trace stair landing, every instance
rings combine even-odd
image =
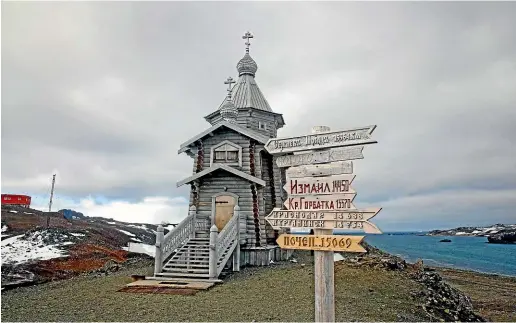
[[[186,289],[202,290],[206,290],[215,285],[216,281],[206,281],[192,280],[176,279],[172,280],[154,279],[150,279],[140,280],[130,283],[125,286],[130,287],[142,287],[146,288],[150,287],[163,288]]]

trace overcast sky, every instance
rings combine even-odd
[[[52,174],[57,173],[54,209],[71,208],[92,216],[104,216],[131,222],[179,221],[186,216],[188,187],[176,188],[176,182],[191,175],[193,159],[177,154],[180,144],[211,126],[202,118],[217,109],[226,94],[224,80],[229,76],[237,78],[236,64],[246,50],[241,36],[249,29],[254,35],[250,53],[259,66],[255,79],[275,112],[283,114],[286,124],[278,136],[304,135],[315,125],[326,125],[336,130],[377,124],[373,137],[380,143],[364,147],[364,159],[355,162],[356,207],[381,206],[384,210],[372,221],[384,230],[413,230],[516,222],[516,26],[514,2],[417,2],[405,3],[367,2],[241,3],[159,2],[2,2],[2,79],[1,164],[2,193],[30,194],[35,207],[45,208],[48,204]]]

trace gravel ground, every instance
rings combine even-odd
[[[451,285],[462,291],[471,297],[475,310],[489,321],[506,322],[516,322],[516,277],[501,276],[497,275],[484,274],[470,271],[444,268],[436,268],[440,275]]]
[[[107,276],[95,277],[91,275],[35,286],[20,288],[2,292],[2,321],[180,321],[314,321],[314,292],[313,269],[309,254],[297,254],[298,263],[283,263],[267,268],[247,268],[230,276],[221,284],[192,296],[124,293],[116,291],[131,281],[130,274],[152,274],[152,261],[138,263]],[[336,321],[429,321],[421,308],[421,300],[412,298],[410,293],[422,287],[399,273],[376,269],[363,269],[351,268],[344,265],[335,265]]]

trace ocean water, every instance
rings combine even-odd
[[[423,259],[425,265],[440,267],[447,267],[471,270],[488,273],[516,276],[516,245],[508,245],[487,243],[487,237],[436,236],[419,236],[415,234],[384,233],[380,235],[366,235],[365,241],[374,246],[389,253],[399,256],[410,262],[414,262],[419,258]],[[449,239],[453,242],[438,242],[443,239]]]

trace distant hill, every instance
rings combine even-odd
[[[496,243],[509,244],[516,243],[516,224],[496,224],[491,226],[485,227],[461,227],[453,229],[443,230],[436,230],[430,231],[425,235],[434,236],[466,236],[487,237],[489,243]]]
[[[84,216],[66,219],[62,213],[54,212],[50,213],[28,208],[12,206],[2,207],[1,226],[1,235],[2,245],[1,249],[2,285],[27,281],[43,281],[56,278],[64,278],[101,268],[110,260],[120,264],[132,256],[127,250],[128,244],[145,246],[145,250],[152,250],[155,241],[157,225],[142,223],[128,223],[105,218]],[[166,233],[173,227],[169,226],[164,228]],[[48,216],[50,225],[46,227]]]

